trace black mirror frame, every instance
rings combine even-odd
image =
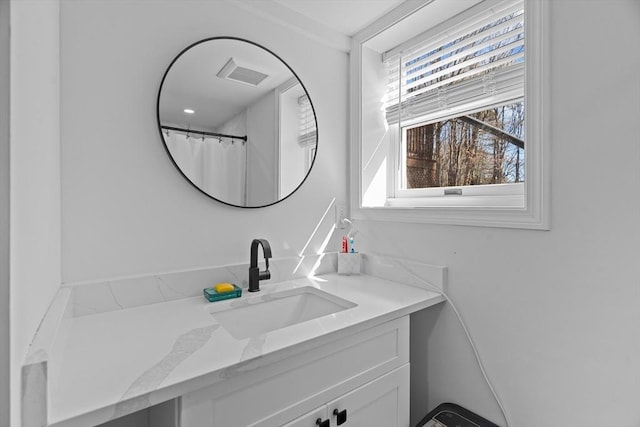
[[[292,68],[279,56],[269,49],[259,44],[243,38],[228,36],[218,36],[200,40],[184,48],[171,62],[164,73],[158,91],[156,106],[156,114],[157,124],[161,140],[166,152],[174,166],[178,171],[194,188],[211,199],[228,206],[249,209],[256,209],[271,206],[281,202],[287,199],[297,191],[307,179],[316,162],[318,151],[319,132],[318,121],[314,105],[308,92],[301,80]],[[288,195],[271,203],[255,206],[242,206],[223,201],[213,196],[202,189],[191,180],[180,168],[173,157],[165,141],[161,126],[160,113],[160,100],[164,83],[166,78],[174,63],[185,53],[190,49],[200,44],[215,40],[231,40],[244,42],[262,49],[271,54],[289,69],[302,87],[308,98],[312,109],[316,126],[316,150],[308,170],[304,177],[295,189],[291,191]]]

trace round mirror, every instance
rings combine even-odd
[[[317,125],[313,106],[304,86],[290,67],[271,51],[252,42],[232,37],[218,37],[200,41],[186,48],[172,62],[165,73],[159,91],[157,105],[157,119],[163,142],[175,166],[198,190],[223,203],[234,206],[253,208],[268,206],[283,200],[296,191],[306,178],[314,162],[317,148]]]

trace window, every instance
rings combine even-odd
[[[276,162],[281,166],[275,169],[279,171],[277,180],[278,184],[278,193],[280,198],[286,197],[298,187],[311,168],[315,157],[317,134],[315,117],[312,104],[304,89],[295,77],[276,88],[276,96],[279,125],[277,129],[278,148]]]
[[[352,52],[352,86],[355,90],[354,119],[360,122],[354,128],[354,140],[358,143],[352,153],[356,170],[352,177],[354,213],[363,218],[513,227],[548,228],[546,162],[541,161],[548,150],[542,127],[543,75],[546,63],[541,60],[544,37],[542,14],[544,0],[467,0],[456,2],[435,0],[416,7],[405,5],[394,10],[388,18],[373,24],[355,37]]]
[[[317,131],[315,117],[308,95],[304,94],[298,98],[299,114],[299,129],[298,142],[300,146],[304,148],[305,152],[305,174],[312,166],[316,151]]]
[[[518,184],[512,191],[520,192],[525,177],[524,150],[524,102],[520,100],[513,103],[497,106],[473,113],[465,114],[444,120],[404,127],[402,131],[400,175],[398,195],[408,197],[412,195],[432,196],[445,195],[444,191],[427,191],[434,188],[445,187],[486,186],[483,193],[488,194],[504,190],[488,187],[506,184]],[[455,188],[447,193],[463,195],[463,188]]]
[[[315,116],[311,104],[307,95],[306,94],[298,97],[299,115],[299,134],[298,141],[301,147],[306,147],[316,144],[316,125]]]
[[[488,14],[484,8],[475,7],[445,23],[449,29],[445,37],[426,36],[422,42],[406,51],[382,54],[389,75],[385,108],[386,121],[401,132],[399,170],[394,195],[400,197],[467,195],[470,191],[461,187],[485,185],[481,192],[476,187],[471,193],[475,195],[503,195],[506,188],[497,188],[500,184],[524,182],[524,19],[523,0],[503,3]],[[434,187],[458,187],[442,191],[416,191]],[[510,191],[522,194],[522,185],[515,185]]]

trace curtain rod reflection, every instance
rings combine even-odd
[[[167,126],[161,126],[162,129],[170,130],[180,132],[197,134],[224,138],[228,138],[236,140],[242,140],[244,144],[247,140],[247,136],[241,136],[226,134],[211,132],[202,131],[193,129],[187,129],[175,127]]]

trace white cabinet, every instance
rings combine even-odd
[[[331,419],[331,426],[336,425],[337,413],[345,411],[346,419],[342,426],[347,427],[371,427],[375,426],[396,427],[405,427],[409,425],[409,388],[410,374],[409,363],[339,398],[328,404],[328,412]]]
[[[409,425],[409,365],[405,364],[401,367],[348,393],[341,397],[284,425],[284,427],[333,427],[337,426],[350,427],[373,427],[377,426],[392,427],[403,427]],[[251,427],[259,427],[275,425],[266,420]]]
[[[332,412],[346,410],[347,420],[340,426],[349,427],[362,426],[409,427],[409,317],[403,317],[339,339],[323,342],[317,346],[271,363],[231,377],[220,383],[181,397],[180,427],[259,427],[294,426],[317,427],[316,419],[330,420],[329,427],[337,427],[337,418]]]

